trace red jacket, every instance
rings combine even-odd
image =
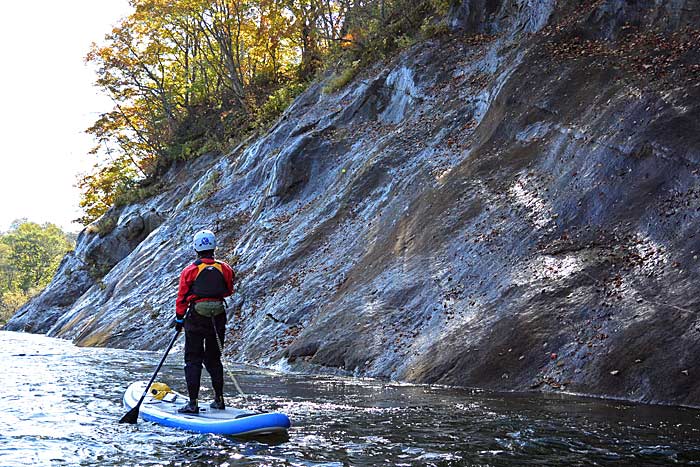
[[[198,266],[193,263],[186,267],[181,273],[179,283],[178,294],[176,302],[176,314],[178,318],[183,318],[191,301],[198,301],[199,297],[195,295],[189,294],[190,289],[196,278],[198,273]],[[233,284],[235,276],[231,267],[226,263],[220,261],[224,278],[228,291],[222,298],[232,295],[233,291]],[[209,258],[201,258],[201,261],[206,264],[213,264],[216,260]],[[211,300],[217,300],[210,298],[204,298],[200,301]]]

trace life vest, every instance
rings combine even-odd
[[[196,277],[190,289],[190,295],[194,295],[200,298],[223,298],[228,292],[228,288],[225,281],[222,268],[221,263],[217,261],[211,264],[204,263],[200,258],[194,264],[198,269]]]

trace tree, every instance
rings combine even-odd
[[[13,223],[9,231],[4,234],[0,235],[0,320],[4,321],[20,306],[29,298],[45,287],[51,280],[61,260],[67,252],[73,248],[73,244],[68,235],[55,225],[48,223],[40,225],[26,220],[20,220]]]
[[[152,185],[175,160],[192,158],[241,140],[249,133],[274,121],[303,86],[323,68],[326,57],[331,57],[333,63],[368,64],[412,40],[406,36],[417,32],[426,18],[449,5],[448,0],[130,0],[135,12],[121,21],[99,44],[94,44],[85,60],[95,65],[97,74],[96,85],[113,100],[114,108],[100,116],[87,131],[95,137],[97,144],[93,152],[99,159],[92,173],[86,175],[77,183],[83,191],[81,205],[86,213],[80,220],[87,225],[113,205],[133,197],[123,195],[141,183]]]

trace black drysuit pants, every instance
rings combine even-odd
[[[185,322],[185,347],[184,351],[185,367],[185,374],[189,399],[194,400],[199,398],[202,368],[203,365],[211,377],[212,385],[216,396],[223,395],[223,386],[224,382],[223,367],[221,360],[221,353],[216,338],[217,333],[222,346],[224,341],[226,318],[227,314],[223,313],[213,318],[204,317],[191,310]]]

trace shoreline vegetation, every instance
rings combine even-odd
[[[32,297],[38,294],[49,284],[61,261],[66,254],[73,250],[77,236],[72,233],[66,233],[57,226],[50,223],[40,224],[23,219],[14,221],[7,232],[0,232],[0,326],[4,325],[11,316],[25,303]]]

